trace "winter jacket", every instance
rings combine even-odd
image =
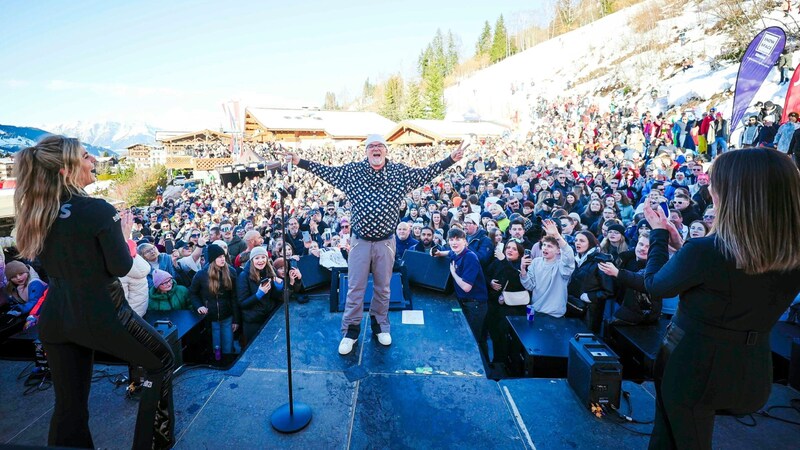
[[[281,296],[275,294],[279,292],[274,283],[269,292],[265,294],[259,290],[259,283],[250,279],[251,261],[248,261],[239,275],[236,281],[237,291],[237,298],[243,321],[250,323],[262,323],[268,319],[271,314],[280,304]],[[263,271],[259,280],[267,276],[267,272]]]
[[[127,300],[132,309],[140,316],[144,316],[148,309],[148,276],[151,270],[151,266],[140,255],[136,255],[133,260],[133,265],[127,275],[119,278],[121,284]]]
[[[520,260],[513,263],[505,259],[501,261],[495,259],[490,265],[486,272],[486,280],[489,299],[490,302],[497,302],[503,291],[515,292],[526,291],[520,280]],[[495,291],[489,284],[494,279],[504,288],[499,291]]]
[[[479,229],[475,236],[471,238],[468,235],[468,248],[474,252],[478,258],[482,267],[488,267],[494,252],[494,245],[488,237],[484,229]]]
[[[579,298],[584,292],[594,304],[613,296],[614,293],[613,280],[598,269],[598,265],[600,261],[596,258],[602,253],[595,252],[586,258],[580,266],[577,266],[572,274],[568,287],[568,295]]]
[[[412,249],[419,243],[417,240],[410,236],[405,240],[401,240],[396,234],[395,237],[396,248],[395,257],[395,263],[401,260],[406,250]]]
[[[783,153],[787,153],[795,130],[797,130],[800,124],[797,123],[787,122],[780,126],[774,138],[774,143],[777,149]]]
[[[634,272],[620,268],[617,278],[618,282],[624,289],[621,304],[614,314],[617,323],[627,324],[631,325],[656,322],[660,317],[663,303],[661,298],[652,296],[647,291],[645,285],[645,270],[643,267],[640,271]]]
[[[241,253],[247,249],[247,244],[237,235],[235,233],[231,241],[226,243],[228,246],[228,251],[229,259],[232,261]]]
[[[149,294],[149,299],[148,310],[155,311],[184,310],[190,310],[194,308],[190,299],[189,291],[186,287],[173,283],[171,290],[166,292],[161,292],[155,287],[151,288]]]
[[[236,271],[232,267],[228,266],[229,273],[232,284],[231,289],[227,290],[221,288],[217,295],[212,295],[209,289],[209,266],[207,265],[196,274],[192,281],[190,288],[190,295],[191,301],[195,309],[204,306],[208,308],[207,319],[213,321],[220,321],[233,316],[233,324],[241,324],[239,305],[236,296],[236,284],[237,276]]]
[[[746,145],[755,145],[762,127],[761,123],[758,123],[754,125],[747,125],[742,132],[739,139],[739,146],[740,148]]]

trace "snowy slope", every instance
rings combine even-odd
[[[669,2],[647,0],[581,28],[545,42],[478,72],[445,90],[448,119],[459,119],[472,110],[484,119],[506,123],[524,133],[531,124],[531,110],[540,96],[546,99],[587,95],[604,109],[612,102],[621,105],[629,102],[642,111],[673,113],[688,109],[700,111],[713,105],[727,117],[731,116],[733,91],[738,70],[738,63],[712,64],[713,57],[720,54],[727,38],[711,30],[717,19],[706,11],[713,6],[713,0],[706,0],[699,5],[692,1],[680,10],[670,13],[650,31],[638,33],[631,28],[630,19],[646,8],[666,8]],[[778,72],[773,70],[755,99],[783,104],[787,86],[778,86]],[[679,68],[683,57],[693,58],[694,67],[684,72]],[[775,11],[771,17],[776,20],[765,20],[765,26],[780,25],[782,13]],[[682,45],[679,38],[681,31],[686,39]]]
[[[0,150],[13,153],[26,147],[32,146],[43,137],[52,133],[38,128],[28,127],[20,127],[0,124]],[[96,156],[101,156],[104,152],[108,152],[111,156],[115,153],[106,148],[98,147],[84,142],[84,146],[88,152]]]
[[[80,121],[66,123],[50,125],[44,127],[55,133],[78,137],[82,141],[96,146],[119,150],[124,149],[131,145],[138,144],[155,144],[155,133],[158,129],[145,123],[137,122],[124,122],[106,121],[102,122]]]

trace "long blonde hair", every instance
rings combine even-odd
[[[62,196],[87,196],[79,182],[83,146],[77,139],[54,135],[43,138],[37,145],[20,150],[15,157],[14,174],[17,180],[14,198],[17,233],[17,247],[21,256],[28,259],[34,259],[43,249],[45,239],[58,215]]]
[[[215,261],[211,261],[208,268],[209,288],[209,292],[215,296],[220,292],[220,288],[227,290],[232,289],[232,282],[227,264],[222,267],[218,267]]]
[[[800,267],[800,173],[788,155],[767,148],[756,148],[726,152],[714,161],[710,174],[710,187],[715,195],[716,216],[713,227],[716,232],[716,242],[726,256],[734,260],[738,268],[751,275],[775,271],[786,272]]]

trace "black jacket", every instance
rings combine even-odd
[[[614,317],[628,323],[633,324],[650,323],[655,322],[659,319],[663,305],[662,298],[650,295],[645,288],[645,269],[643,268],[636,272],[620,269],[617,279],[623,290],[620,306],[615,313]]]
[[[716,244],[716,234],[689,240],[670,260],[667,249],[668,235],[667,230],[652,230],[645,279],[647,291],[653,296],[667,298],[680,295],[679,311],[675,314],[683,319],[725,329],[739,331],[755,331],[764,334],[768,346],[770,330],[800,291],[800,269],[785,273],[769,273],[758,275],[749,275],[736,268],[735,262],[726,258]]]
[[[234,268],[228,266],[229,273],[232,282],[232,286],[230,290],[226,290],[222,289],[217,295],[212,295],[209,289],[209,277],[208,272],[209,266],[205,265],[194,277],[190,289],[190,297],[195,309],[204,306],[208,308],[207,319],[213,321],[221,321],[233,316],[233,324],[240,324],[241,322],[239,305],[237,301],[236,294],[237,274]]]
[[[247,244],[237,235],[235,233],[232,239],[229,243],[226,242],[228,246],[228,251],[229,259],[232,263],[238,255],[247,249]]]
[[[236,288],[239,307],[241,311],[241,317],[244,322],[255,323],[262,323],[267,320],[274,310],[280,305],[276,300],[272,289],[266,294],[258,298],[259,283],[250,279],[251,262],[248,261],[239,275],[236,281]],[[259,280],[267,276],[267,271],[262,269]]]
[[[489,300],[496,302],[504,289],[510,292],[518,292],[526,290],[520,280],[520,276],[519,261],[515,264],[506,259],[500,260],[493,259],[486,272],[486,280]],[[499,291],[494,290],[490,284],[493,279],[498,281],[501,286],[506,288]]]
[[[602,253],[596,252],[587,257],[585,261],[573,271],[568,286],[568,295],[579,298],[584,292],[594,304],[613,296],[614,292],[613,280],[598,269],[599,262],[596,258]]]

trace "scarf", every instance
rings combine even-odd
[[[582,256],[576,253],[576,267],[580,267],[587,259],[590,255],[592,255],[598,251],[597,247],[594,247],[588,251]]]

